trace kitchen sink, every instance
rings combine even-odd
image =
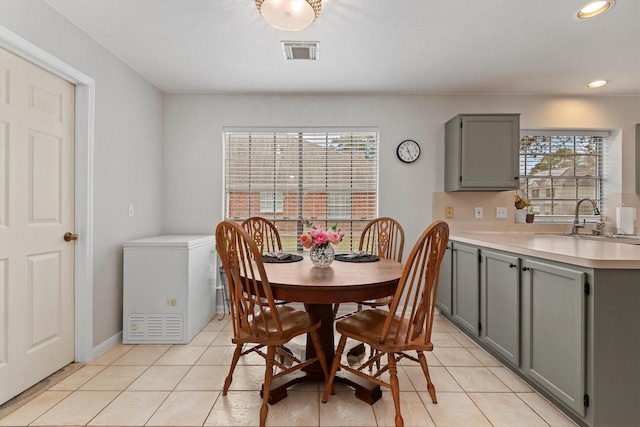
[[[640,236],[632,235],[607,235],[585,234],[558,233],[540,233],[542,234],[557,235],[575,238],[608,242],[629,244],[640,245]]]

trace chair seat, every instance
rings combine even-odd
[[[286,343],[294,337],[312,330],[318,327],[320,322],[318,318],[304,311],[297,310],[289,306],[281,305],[276,307],[282,326],[282,336],[279,337],[273,316],[270,310],[265,310],[263,314],[259,314],[255,316],[255,323],[258,328],[258,336],[254,335],[249,331],[240,330],[238,336],[232,339],[233,344],[254,343],[261,340],[260,344],[271,345],[281,345]],[[266,319],[266,329],[264,319]]]
[[[393,296],[388,296],[386,297],[380,298],[359,302],[358,304],[364,305],[370,307],[378,307],[389,306],[393,299]]]
[[[336,329],[339,333],[373,346],[380,351],[391,353],[411,350],[430,351],[434,348],[431,342],[425,343],[423,335],[414,341],[404,343],[402,338],[398,339],[399,343],[394,343],[394,336],[389,334],[384,344],[380,342],[381,338],[382,330],[388,314],[386,310],[373,309],[369,310],[363,310],[336,322]],[[396,314],[391,321],[390,331],[396,331],[401,319]],[[407,333],[406,321],[400,328],[398,334],[402,336]]]

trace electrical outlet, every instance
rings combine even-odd
[[[496,210],[496,218],[501,219],[506,219],[507,217],[507,208],[505,207],[497,207]]]
[[[177,306],[177,298],[173,297],[168,297],[166,301],[166,305],[169,307],[173,307]]]
[[[475,219],[482,219],[483,217],[483,208],[481,207],[475,207],[474,210],[474,215]]]
[[[454,208],[452,207],[445,207],[445,218],[448,219],[453,219],[454,217]]]

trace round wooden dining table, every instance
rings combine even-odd
[[[304,303],[306,310],[320,318],[321,325],[318,331],[329,369],[335,356],[333,304],[337,303],[356,302],[385,297],[394,294],[403,270],[403,264],[392,260],[382,258],[373,262],[347,262],[335,260],[329,267],[323,268],[315,267],[306,253],[302,261],[286,263],[264,263],[264,267],[275,298],[282,301]],[[274,381],[270,393],[270,403],[275,403],[288,395],[285,389],[296,383],[308,380],[322,381],[324,378],[320,365],[316,363],[294,378],[284,378],[280,381]],[[358,398],[370,404],[378,400],[382,394],[379,386],[352,375],[340,374],[335,380],[347,383],[355,389]],[[315,355],[315,348],[307,336],[306,352],[308,358]]]

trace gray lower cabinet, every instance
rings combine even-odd
[[[586,314],[586,295],[585,291],[586,273],[583,271],[524,258],[522,264],[523,294],[522,303],[524,311],[524,331],[526,342],[524,347],[527,351],[527,360],[524,368],[527,376],[540,385],[557,399],[581,416],[585,416],[586,374],[586,337],[587,333]]]
[[[440,273],[438,283],[438,288],[436,296],[436,304],[442,313],[448,315],[452,315],[452,242],[448,242],[442,261],[441,260]]]
[[[520,257],[490,250],[482,249],[481,254],[480,280],[481,296],[481,340],[488,346],[494,350],[516,367],[520,366],[520,321],[521,317],[520,306],[521,295],[520,286]]]
[[[479,269],[479,250],[477,247],[454,242],[452,252],[452,317],[463,327],[478,337],[480,318],[479,312],[480,304]]]
[[[511,252],[504,252],[452,240],[451,266],[442,265],[441,270],[450,268],[450,281],[446,282],[446,273],[442,273],[440,286],[451,286],[451,313],[441,311],[445,316],[555,404],[581,426],[640,426],[640,270],[610,269],[593,269]]]

